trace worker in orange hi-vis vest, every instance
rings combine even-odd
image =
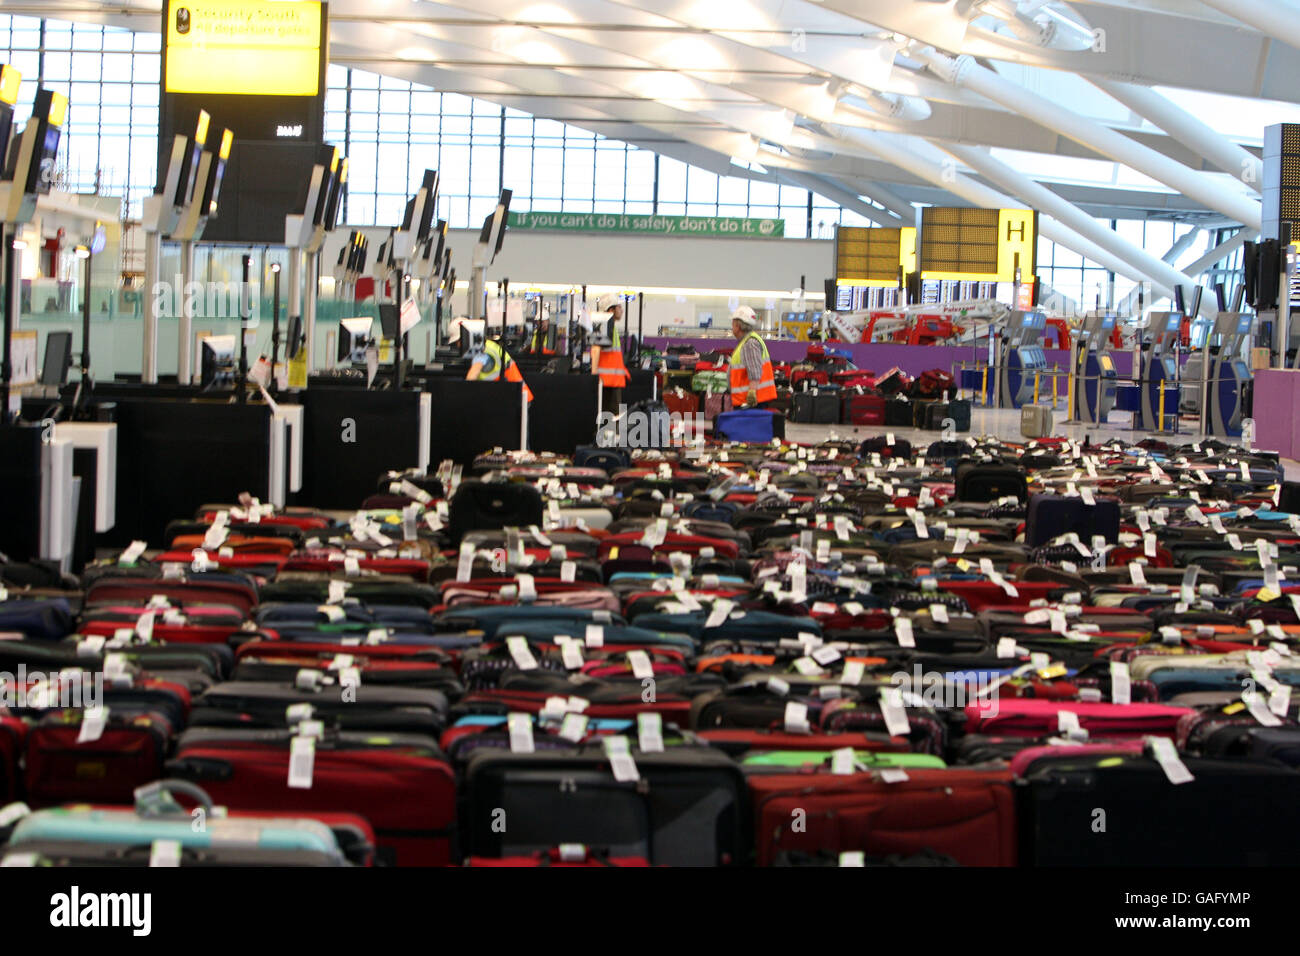
[[[732,404],[733,408],[764,407],[778,398],[774,369],[766,343],[757,333],[758,319],[753,309],[747,306],[741,306],[732,314],[732,332],[738,343],[730,360],[730,380]]]
[[[449,335],[453,338],[459,337],[461,353],[470,359],[470,367],[466,376],[466,381],[495,381],[503,378],[507,381],[521,384],[529,402],[533,401],[534,395],[524,380],[518,366],[510,355],[498,342],[485,339],[486,322],[480,320],[476,322],[461,316],[449,324]]]
[[[624,361],[618,328],[623,316],[622,300],[615,293],[608,293],[597,301],[597,315],[593,316],[593,337],[590,351],[592,372],[600,376],[605,392],[602,407],[613,410],[621,403],[623,390],[631,379]]]

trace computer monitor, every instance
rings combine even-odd
[[[72,334],[70,331],[51,331],[46,338],[44,361],[40,382],[42,385],[59,387],[66,384],[71,362]]]
[[[289,316],[286,333],[286,359],[291,360],[296,358],[303,344],[302,320],[300,315]]]
[[[1245,336],[1251,334],[1253,322],[1253,317],[1249,315],[1242,315],[1237,325],[1236,335],[1241,336]]]
[[[365,361],[365,351],[371,340],[371,331],[374,319],[367,317],[341,319],[338,340],[338,351],[337,358],[340,363],[359,363]]]
[[[232,385],[234,381],[236,339],[236,335],[208,335],[200,339],[200,387],[205,390]]]
[[[400,311],[397,303],[380,303],[378,307],[382,337],[390,341],[395,341],[398,336]]]

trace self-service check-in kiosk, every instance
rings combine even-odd
[[[1147,430],[1165,430],[1165,423],[1162,419],[1162,406],[1164,418],[1178,414],[1181,400],[1180,373],[1177,351],[1184,315],[1180,312],[1151,313],[1149,322],[1152,338],[1149,346],[1142,355],[1139,387],[1141,396],[1140,415],[1140,428]],[[1164,395],[1163,407],[1161,400],[1162,391]]]
[[[1253,382],[1253,374],[1248,363],[1242,357],[1244,348],[1253,331],[1254,316],[1236,312],[1221,312],[1216,319],[1212,334],[1206,338],[1202,368],[1206,377],[1203,386],[1205,397],[1202,407],[1202,426],[1207,434],[1223,437],[1241,437],[1247,394]],[[1213,344],[1215,337],[1220,341],[1217,348]]]
[[[1079,421],[1097,424],[1104,423],[1115,404],[1117,381],[1117,374],[1113,360],[1109,353],[1109,340],[1118,317],[1113,313],[1096,313],[1085,318],[1075,347],[1075,415]]]
[[[998,358],[997,389],[996,393],[997,407],[1005,408],[1018,407],[1033,401],[1035,376],[1047,369],[1046,357],[1040,343],[1046,327],[1046,314],[1034,312],[1012,312],[1004,331]]]

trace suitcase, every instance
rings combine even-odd
[[[544,510],[540,494],[537,488],[529,484],[511,483],[487,483],[471,479],[462,483],[451,500],[449,512],[448,532],[454,545],[458,545],[465,534],[471,531],[511,527],[524,528],[543,525]]]
[[[1182,761],[1194,779],[1179,785],[1173,785],[1155,760],[1149,756],[1066,755],[1038,760],[1025,772],[1022,804],[1023,864],[1034,866],[1193,866],[1198,867],[1289,866],[1300,856],[1300,828],[1279,824],[1277,815],[1258,808],[1292,806],[1300,796],[1300,773],[1290,768],[1248,761],[1182,757]],[[1206,826],[1206,807],[1254,807],[1257,811],[1236,813],[1222,826]],[[1064,839],[1062,835],[1084,827],[1080,839]]]
[[[28,734],[25,761],[25,790],[27,800],[35,806],[50,806],[68,802],[130,803],[135,789],[161,777],[174,725],[163,713],[106,702],[107,719],[98,739],[78,742],[85,710],[71,709],[46,712]]]
[[[1120,506],[1117,500],[1109,498],[1097,498],[1095,505],[1086,505],[1081,497],[1068,497],[1049,494],[1035,494],[1029,498],[1025,536],[1025,545],[1030,548],[1039,547],[1067,533],[1075,533],[1086,547],[1091,547],[1093,536],[1103,536],[1109,544],[1117,544],[1120,528]]]
[[[914,399],[912,403],[913,415],[912,427],[919,428],[926,428],[931,408],[940,404],[936,399]]]
[[[19,760],[23,753],[27,734],[27,724],[19,718],[0,714],[0,807],[16,799],[19,788]]]
[[[860,426],[872,425],[879,426],[885,425],[885,409],[888,401],[882,396],[867,394],[860,394],[850,391],[844,395],[843,406],[842,423]]]
[[[811,391],[795,393],[790,421],[801,424],[836,424],[840,423],[841,405],[839,392],[822,389],[815,389]]]
[[[966,706],[966,732],[999,736],[1042,737],[1057,733],[1060,728],[1060,712],[1071,712],[1077,717],[1079,725],[1092,736],[1110,739],[1129,739],[1137,737],[1160,736],[1174,738],[1180,718],[1195,712],[1187,708],[1152,703],[1122,705],[1081,701],[1061,701],[1026,699],[999,699]]]
[[[939,431],[943,430],[945,420],[952,420],[954,431],[962,433],[969,432],[971,428],[971,403],[966,400],[954,400],[947,402],[937,402],[927,408],[925,425],[926,430]]]
[[[598,447],[594,446],[581,446],[576,449],[573,462],[576,467],[591,468],[599,468],[610,474],[631,467],[631,455],[624,449]]]
[[[664,391],[662,395],[662,401],[669,414],[675,414],[682,417],[693,416],[700,411],[700,400],[697,394],[678,388]]]
[[[1022,435],[1028,438],[1039,438],[1050,437],[1054,429],[1053,411],[1050,407],[1038,405],[1026,405],[1022,407],[1020,428]]]
[[[76,620],[69,603],[66,599],[33,599],[11,598],[0,603],[0,632],[18,633],[30,638],[37,638],[51,641],[60,639],[75,630]]]
[[[748,781],[754,804],[757,866],[771,866],[779,852],[860,851],[874,856],[934,852],[950,856],[965,866],[1016,866],[1018,858],[1015,804],[1012,776],[1008,770],[908,769],[905,780],[886,783],[875,773],[836,775],[822,769],[815,773],[749,774]]]
[[[866,439],[860,447],[858,454],[862,458],[867,459],[873,454],[878,454],[884,459],[900,459],[906,461],[911,459],[913,452],[912,444],[905,439],[895,438],[893,444],[889,443],[888,435]]]
[[[601,743],[575,747],[568,751],[539,751],[532,753],[480,752],[471,759],[464,774],[459,831],[462,849],[467,855],[496,857],[527,856],[562,844],[577,843],[614,857],[641,857],[656,865],[689,866],[740,865],[747,861],[749,841],[745,779],[733,760],[712,748],[677,746],[660,753],[643,753],[631,740],[629,750],[640,780],[617,782]]]
[[[176,755],[166,764],[167,775],[198,783],[216,803],[237,810],[261,810],[272,806],[280,813],[348,811],[364,817],[375,830],[379,862],[403,866],[444,866],[453,862],[452,848],[456,816],[455,776],[432,737],[417,734],[328,732],[316,744],[310,788],[288,787],[292,731],[198,728],[186,731],[177,742]]]
[[[1006,497],[1015,497],[1024,502],[1028,497],[1026,474],[1021,467],[1010,465],[967,462],[959,465],[956,472],[956,483],[955,496],[958,501],[994,501]]]
[[[714,431],[716,436],[728,441],[756,444],[768,444],[775,438],[784,438],[784,419],[775,412],[762,409],[741,409],[732,411],[726,411],[718,415],[714,424]]]
[[[729,394],[719,392],[705,395],[703,402],[703,410],[706,420],[714,421],[732,406]]]
[[[909,428],[914,426],[914,416],[913,403],[905,399],[898,398],[886,400],[883,425],[890,427],[902,427]]]
[[[523,868],[548,867],[571,868],[575,867],[596,868],[648,867],[653,865],[643,857],[616,857],[603,852],[594,852],[579,844],[539,851],[533,854],[498,858],[480,857],[470,857],[463,862],[465,867],[516,867]]]

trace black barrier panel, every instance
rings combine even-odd
[[[656,373],[646,370],[629,368],[630,381],[623,394],[623,403],[630,407],[639,402],[651,400],[654,396],[654,381]],[[616,412],[616,408],[609,411]]]
[[[16,562],[39,557],[41,485],[41,443],[42,429],[38,424],[0,426],[0,494],[5,502],[4,520],[0,522],[0,551]]]
[[[536,396],[529,410],[530,428],[530,449],[534,451],[549,451],[568,456],[572,455],[577,446],[592,444],[596,429],[598,398],[598,380],[595,376],[578,375],[534,374],[526,380]]]
[[[303,456],[303,485],[297,499],[317,507],[333,509],[356,509],[376,491],[379,478],[386,470],[402,470],[419,465],[419,392],[370,391],[365,389],[313,387],[300,393],[304,411]]]
[[[116,526],[105,542],[123,546],[134,538],[144,539],[152,547],[162,546],[164,529],[170,520],[192,516],[202,503],[232,502],[244,491],[266,501],[270,458],[270,409],[264,405],[115,397],[118,429]]]
[[[432,397],[431,450],[430,466],[435,469],[441,461],[448,459],[460,464],[469,465],[477,455],[496,447],[519,449],[522,411],[520,385],[503,381],[469,382],[460,377],[429,374],[424,379],[425,389]]]

